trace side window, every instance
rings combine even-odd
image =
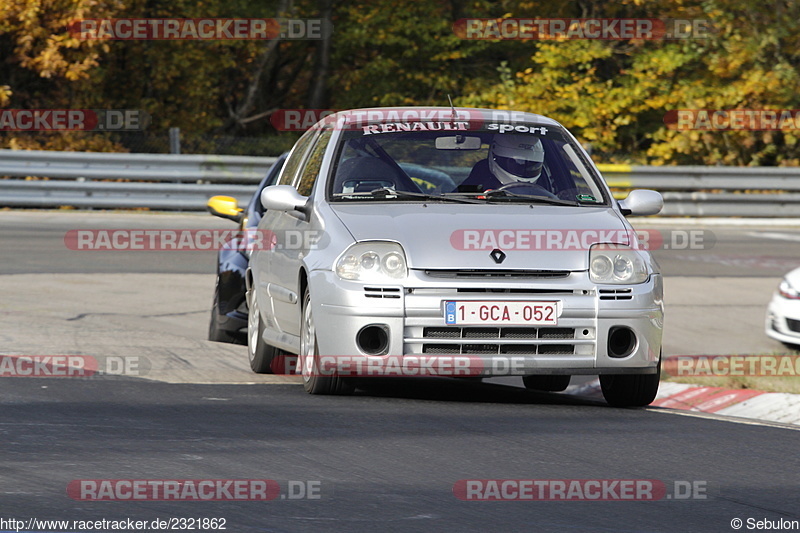
[[[318,138],[316,143],[311,150],[305,166],[302,172],[298,183],[296,187],[299,193],[304,196],[308,196],[312,193],[313,186],[319,174],[325,152],[332,135],[332,130],[328,129],[322,132]]]
[[[318,130],[309,130],[298,140],[285,163],[281,175],[276,184],[284,185],[293,183],[297,173],[304,159],[308,148],[311,142],[314,138]]]

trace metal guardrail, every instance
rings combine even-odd
[[[800,194],[747,194],[692,192],[663,192],[665,206],[660,216],[722,217],[794,218],[800,216]]]
[[[113,182],[46,180],[29,181],[23,180],[0,180],[0,206],[47,208],[66,206],[81,208],[115,209],[130,208],[146,208],[158,210],[196,211],[205,210],[208,198],[215,195],[225,195],[235,197],[241,205],[246,204],[256,189],[255,185],[167,183]]]
[[[698,166],[637,166],[601,164],[597,166],[603,174],[609,186],[628,189],[635,188],[647,188],[662,191],[679,191],[720,190],[728,191],[763,190],[800,191],[800,168],[784,167],[720,167]]]
[[[599,168],[609,186],[615,189],[655,189],[663,194],[665,205],[660,216],[721,217],[757,217],[762,218],[797,217],[800,213],[800,192],[800,168],[782,167],[728,167],[686,166],[658,167],[600,164]],[[624,197],[627,193],[619,192],[614,197]]]
[[[231,183],[258,183],[277,158],[269,157],[206,155],[134,154],[120,153],[75,152],[8,150],[0,150],[0,176],[25,177],[29,176],[38,177],[78,179],[125,179],[141,181],[197,182],[201,181]]]
[[[63,206],[83,208],[146,208],[158,210],[204,211],[208,197],[220,194],[232,196],[244,204],[277,158],[240,156],[135,154],[0,150],[0,176],[50,178],[46,180],[0,179],[0,206],[49,208]],[[712,167],[700,166],[658,167],[615,165],[598,165],[609,185],[616,189],[651,188],[662,192],[665,199],[664,216],[681,216],[794,217],[800,215],[800,168],[762,167]],[[97,181],[93,180],[130,180],[126,181]],[[614,194],[624,198],[625,192]]]
[[[194,211],[205,210],[207,199],[215,195],[235,196],[240,203],[247,203],[257,185],[278,158],[240,156],[140,154],[76,152],[0,150],[0,176],[50,178],[46,180],[0,179],[0,206],[47,208],[65,206],[108,209],[121,208],[147,208],[157,210],[179,210]],[[127,181],[95,181],[91,180],[131,180]]]

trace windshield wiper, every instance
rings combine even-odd
[[[336,198],[353,197],[390,198],[394,197],[399,198],[416,198],[425,200],[440,201],[446,201],[460,203],[477,204],[484,203],[479,201],[458,196],[458,197],[420,193],[409,191],[397,190],[386,187],[382,187],[366,192],[340,193],[334,193],[332,196]]]
[[[529,201],[534,201],[556,205],[577,206],[581,205],[577,201],[560,199],[537,195],[531,195],[514,193],[504,190],[491,190],[480,194],[488,199],[497,199],[501,198],[510,200],[519,199]]]

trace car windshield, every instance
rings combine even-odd
[[[484,124],[478,127],[468,122],[414,122],[368,125],[348,130],[342,133],[328,190],[330,201],[394,201],[415,202],[468,200],[472,203],[524,202],[582,206],[605,205],[607,200],[580,150],[560,128],[533,124]]]

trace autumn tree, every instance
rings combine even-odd
[[[798,164],[800,153],[795,132],[709,132],[669,130],[663,119],[671,109],[794,109],[798,107],[798,34],[794,28],[799,10],[794,2],[778,2],[771,5],[747,0],[721,0],[713,2],[625,2],[607,7],[604,3],[592,2],[554,16],[593,17],[705,19],[711,22],[711,33],[705,38],[655,41],[539,40],[525,67],[512,70],[501,64],[492,88],[463,99],[462,103],[529,110],[551,116],[575,131],[584,142],[592,145],[597,160],[657,164],[707,164],[754,165]]]

